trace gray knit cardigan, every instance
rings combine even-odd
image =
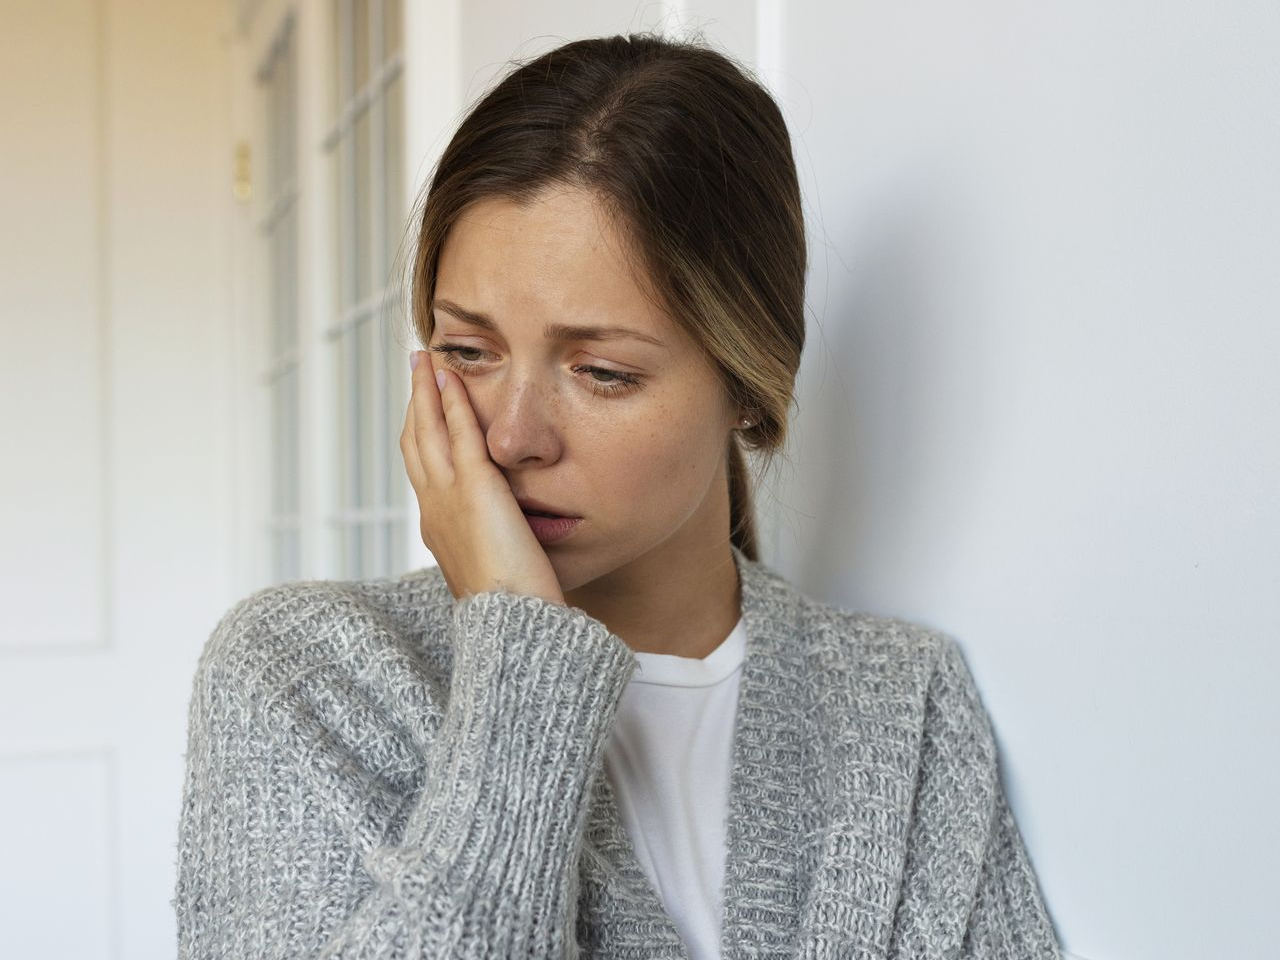
[[[687,958],[685,947],[636,857],[601,767],[613,716],[638,660],[620,637],[580,609],[500,590],[454,599],[437,567],[396,577],[341,581],[296,581],[263,589],[236,603],[218,623],[201,654],[192,687],[174,899],[180,960],[498,958]],[[955,640],[913,622],[846,610],[805,597],[775,571],[735,549],[748,647],[740,681],[728,807],[722,958],[957,958],[1060,959],[1061,951],[1024,845],[1003,793],[991,725]]]

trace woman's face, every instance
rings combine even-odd
[[[516,495],[549,503],[555,512],[585,518],[570,538],[544,547],[566,592],[640,559],[633,574],[678,573],[677,557],[705,556],[728,539],[728,504],[724,462],[728,435],[739,417],[699,349],[666,314],[648,300],[632,278],[623,243],[588,192],[560,186],[524,208],[502,198],[475,202],[451,228],[440,253],[433,309],[432,362],[460,373],[491,456]],[[625,327],[641,335],[588,336],[581,330],[565,339],[547,334],[551,326]],[[465,313],[485,315],[493,326],[466,319]]]

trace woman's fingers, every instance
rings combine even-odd
[[[447,427],[447,435],[451,451],[452,462],[456,471],[461,472],[469,469],[480,463],[488,463],[488,449],[464,385],[461,380],[446,370],[440,370],[445,379],[440,395],[440,399]]]
[[[459,472],[489,460],[487,445],[462,381],[443,368],[435,371],[427,353],[422,353],[412,376],[413,389],[406,421],[406,429],[413,438],[420,467],[428,484],[433,486],[450,484]],[[436,375],[445,378],[443,387],[437,386]]]
[[[487,441],[479,425],[463,380],[443,370],[444,387],[437,387],[429,355],[419,354],[411,376],[413,387],[400,444],[419,501],[422,540],[435,557],[455,598],[495,589],[506,589],[564,603],[555,571],[521,511],[504,476],[488,455]]]
[[[411,396],[407,404],[405,421],[400,438],[400,446],[408,475],[416,492],[421,490],[425,483],[425,477],[417,447],[414,412],[416,404],[411,391]],[[411,384],[414,382],[411,374]]]
[[[434,369],[428,353],[422,351],[419,355],[419,361],[411,376],[413,388],[410,404],[413,418],[413,435],[419,460],[427,482],[431,486],[446,485],[452,481],[454,469],[447,436],[447,427],[438,387],[434,378]]]

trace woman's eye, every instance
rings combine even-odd
[[[589,365],[577,365],[571,369],[576,373],[581,372],[585,374],[591,389],[597,396],[621,396],[643,388],[643,378],[636,375]],[[431,351],[443,354],[446,364],[456,371],[464,373],[481,365],[481,361],[462,354],[484,354],[483,350],[458,344],[442,343],[430,347]],[[595,379],[600,375],[611,379],[603,380]]]
[[[462,346],[455,346],[448,353],[455,355],[461,352],[482,353],[478,348],[473,348]],[[468,362],[479,362],[476,360],[471,360]]]

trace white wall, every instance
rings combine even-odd
[[[775,479],[769,560],[809,593],[856,608],[915,618],[960,640],[997,731],[1005,783],[1066,950],[1090,960],[1173,960],[1268,955],[1279,828],[1269,809],[1279,786],[1274,744],[1280,717],[1271,689],[1280,616],[1280,417],[1280,289],[1279,7],[1270,0],[1220,6],[1093,1],[1043,4],[686,3],[678,15],[662,4],[505,2],[463,3],[458,24],[460,84],[469,103],[513,57],[528,57],[568,38],[651,26],[693,26],[763,69],[791,122],[811,226],[810,323],[791,461]]]
[[[948,631],[962,643],[996,729],[1007,788],[1066,949],[1094,960],[1274,956],[1277,760],[1280,597],[1280,121],[1280,6],[1270,2],[1156,4],[1119,0],[1039,4],[840,4],[811,0],[786,6],[783,95],[794,114],[812,219],[811,348],[807,350],[792,476],[778,491],[784,508],[775,558],[805,588],[851,606],[915,618]]]

